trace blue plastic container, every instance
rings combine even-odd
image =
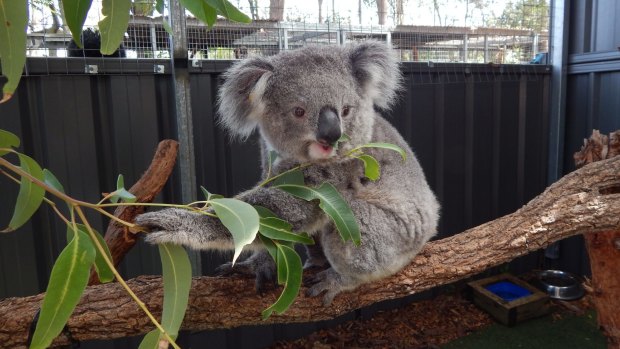
[[[501,281],[496,283],[495,283],[484,286],[484,288],[506,301],[509,302],[532,294],[532,292],[518,285],[512,283],[508,281]]]

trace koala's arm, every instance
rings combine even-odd
[[[148,228],[151,232],[146,235],[145,240],[151,243],[170,243],[187,246],[196,249],[212,249],[229,250],[234,248],[231,234],[218,219],[210,216],[181,209],[165,209],[158,211],[142,214],[136,218],[135,223]],[[312,222],[320,218],[320,210],[315,202],[310,202],[296,198],[278,189],[265,187],[251,189],[235,197],[252,205],[259,205],[268,208],[281,218],[292,224],[294,230],[303,231],[307,229]]]

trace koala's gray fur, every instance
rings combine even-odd
[[[357,247],[351,242],[344,243],[332,224],[315,202],[301,200],[275,188],[259,187],[240,194],[237,198],[254,205],[264,206],[291,223],[295,230],[309,232],[318,244],[308,250],[309,254],[305,267],[326,267],[311,280],[308,295],[315,296],[325,292],[324,303],[329,304],[337,293],[395,273],[408,264],[426,242],[435,234],[439,216],[439,206],[412,151],[397,131],[375,111],[374,107],[387,109],[394,103],[401,81],[398,63],[389,46],[378,41],[346,46],[314,46],[286,52],[270,57],[255,57],[237,63],[226,73],[219,97],[219,121],[233,136],[246,137],[257,127],[262,137],[263,173],[266,177],[267,155],[271,149],[280,154],[272,171],[277,174],[301,163],[313,163],[303,170],[307,186],[318,185],[326,181],[332,183],[350,205],[360,225],[362,244]],[[175,243],[198,249],[233,249],[231,235],[217,219],[175,208],[138,216],[136,223],[152,229],[145,239],[153,243]],[[370,142],[393,143],[406,150],[407,160],[403,161],[397,152],[381,149],[369,149],[365,151],[379,161],[381,178],[374,182],[364,178],[363,162],[342,155],[353,148]],[[257,274],[257,282],[275,277],[274,264],[258,241],[249,246],[256,251],[250,258],[237,264],[235,268],[247,269]],[[334,139],[342,132],[351,139],[334,149]],[[221,270],[231,270],[228,265]]]

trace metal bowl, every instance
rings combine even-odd
[[[542,289],[548,293],[551,298],[563,300],[575,300],[581,298],[584,294],[584,290],[578,277],[570,273],[557,270],[546,270],[538,272],[537,276],[538,282]]]

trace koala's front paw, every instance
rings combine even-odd
[[[330,268],[313,275],[304,277],[304,284],[309,287],[306,292],[306,296],[315,297],[325,292],[323,299],[323,305],[328,306],[331,304],[335,296],[344,290],[343,283],[344,281],[341,275],[336,272],[333,268]]]
[[[196,219],[196,214],[190,212],[186,210],[172,208],[159,211],[142,214],[136,217],[134,222],[138,225],[147,228],[150,232],[146,234],[145,241],[154,244],[170,243],[180,245],[192,245],[196,242],[191,239],[190,225],[192,221]]]
[[[255,277],[255,286],[256,292],[262,295],[269,287],[270,284],[273,289],[277,286],[277,273],[275,263],[268,253],[262,251],[256,252],[246,260],[238,262],[233,266],[232,263],[226,263],[218,267],[216,270],[217,275],[226,276],[236,274],[247,276]]]

